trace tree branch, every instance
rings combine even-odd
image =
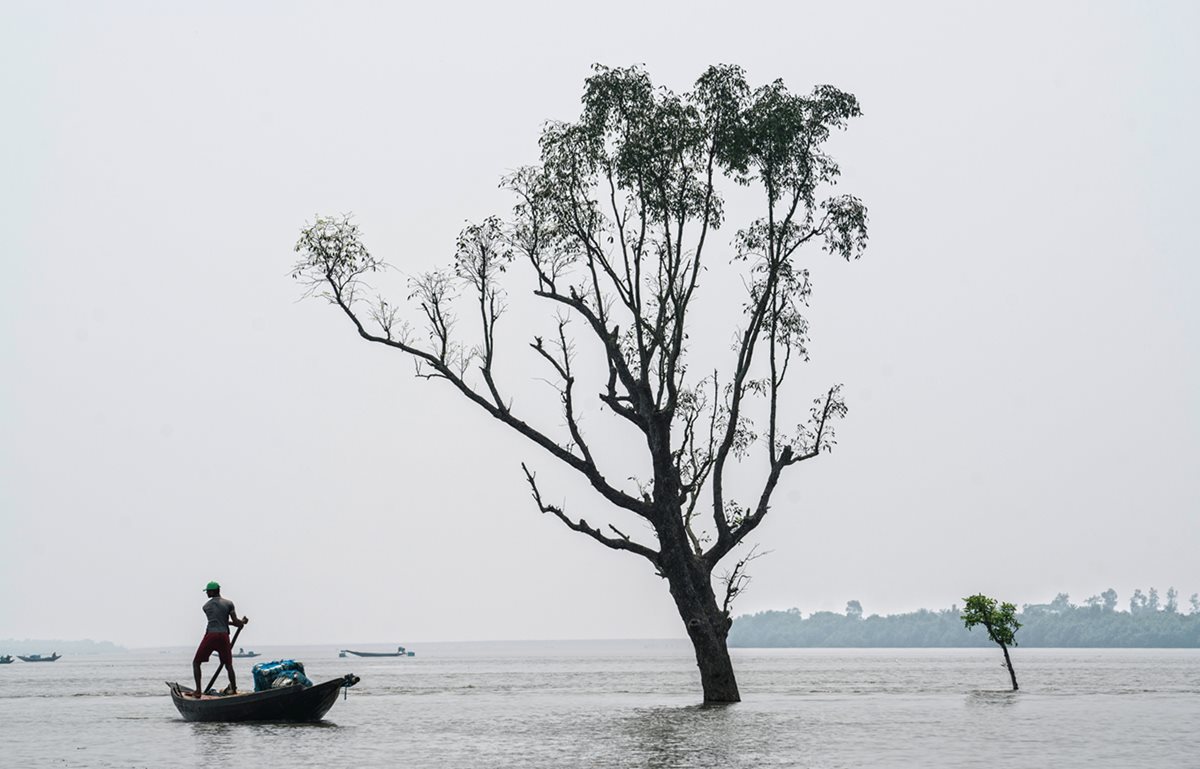
[[[378,336],[368,332],[353,310],[345,301],[336,284],[331,282],[334,302],[352,322],[360,336],[365,340],[403,351],[426,363],[470,400],[498,419],[546,450],[556,458],[581,473],[600,494],[617,506],[634,512],[643,517],[650,517],[653,511],[644,501],[631,496],[615,488],[605,480],[594,463],[583,457],[576,456],[553,440],[514,415],[508,409],[499,407],[471,387],[442,360],[437,356],[413,347],[401,341]]]
[[[618,538],[608,537],[600,531],[589,526],[585,520],[581,519],[577,522],[571,519],[560,507],[543,502],[534,476],[523,462],[521,466],[529,484],[535,502],[542,513],[552,513],[570,529],[585,534],[612,549],[628,551],[642,556],[657,565],[660,553],[650,548],[635,542],[629,537],[610,525],[611,529],[617,534]]]
[[[811,447],[799,454],[794,454],[792,445],[784,445],[777,460],[772,464],[754,512],[744,518],[738,525],[719,532],[717,540],[704,557],[713,566],[761,523],[770,510],[770,500],[782,472],[786,467],[816,457],[822,448],[829,450],[827,431],[831,428],[828,424],[830,418],[844,414],[845,407],[838,397],[839,386],[834,386],[828,392],[817,416],[817,426]]]
[[[767,554],[766,552],[759,552],[756,544],[747,554],[736,563],[731,571],[723,575],[721,579],[726,588],[722,608],[723,613],[728,619],[733,601],[748,588],[751,579],[746,570],[747,565],[752,561]]]

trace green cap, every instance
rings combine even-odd
[[[220,584],[214,581],[210,581],[206,586],[205,591],[220,590]]]

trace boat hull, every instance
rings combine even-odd
[[[27,656],[17,655],[19,659],[25,662],[54,662],[61,658],[62,655],[55,654],[49,657],[37,656]]]
[[[169,682],[172,700],[184,720],[202,722],[241,722],[252,721],[303,722],[318,721],[329,711],[344,688],[355,685],[359,680],[356,676],[349,675],[309,687],[292,686],[231,696],[207,695],[199,700],[192,695],[194,690]]]

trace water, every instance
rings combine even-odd
[[[1200,650],[1140,650],[1016,649],[1013,657],[1022,691],[1012,693],[999,649],[809,649],[733,650],[744,702],[726,707],[698,707],[699,680],[686,642],[627,641],[457,644],[420,644],[417,658],[341,659],[333,648],[261,648],[264,658],[236,661],[241,685],[250,685],[249,667],[256,661],[286,657],[301,658],[314,681],[355,673],[363,678],[319,725],[185,723],[179,718],[161,682],[190,677],[190,650],[142,651],[103,657],[68,656],[55,663],[0,665],[0,767],[13,767],[374,767],[879,767],[1200,767]]]

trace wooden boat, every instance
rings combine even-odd
[[[309,687],[296,685],[231,695],[207,694],[200,698],[194,697],[194,690],[172,682],[167,682],[173,702],[185,721],[220,722],[267,721],[284,722],[307,722],[320,720],[332,706],[341,692],[359,682],[359,677],[348,675]]]
[[[51,656],[47,657],[37,654],[29,655],[27,656],[17,655],[19,659],[25,662],[52,662],[60,659],[62,655],[58,655],[56,651]]]
[[[10,655],[4,655],[0,657],[0,664],[9,664],[13,662],[14,658]]]
[[[345,649],[340,651],[339,656],[343,656],[347,653],[360,657],[408,657],[415,656],[415,652],[407,651],[403,646],[399,646],[397,652],[367,652]]]

